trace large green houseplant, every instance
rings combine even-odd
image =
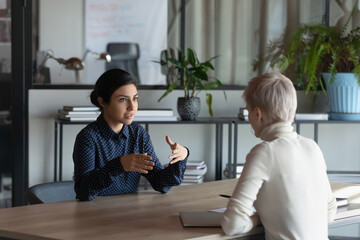
[[[182,50],[176,51],[169,49],[166,53],[166,57],[159,62],[166,70],[167,80],[169,86],[165,93],[157,100],[160,101],[179,86],[184,88],[184,97],[178,99],[177,105],[178,113],[183,120],[194,120],[200,112],[200,100],[197,96],[200,91],[205,90],[210,90],[218,87],[222,85],[220,80],[209,76],[209,72],[215,70],[211,61],[217,57],[215,56],[208,60],[203,62],[199,60],[194,49],[188,48],[186,53]],[[210,116],[213,116],[212,105],[212,97],[211,93],[206,93],[206,103],[207,103]],[[225,99],[226,95],[224,91]]]
[[[306,92],[313,91],[316,93],[320,89],[328,94],[330,113],[338,114],[343,113],[360,114],[360,103],[356,110],[351,110],[353,112],[346,112],[350,110],[338,109],[335,105],[339,105],[337,101],[344,102],[344,100],[334,100],[332,94],[339,91],[339,89],[329,90],[338,85],[338,77],[342,84],[350,85],[350,81],[354,83],[356,92],[360,92],[360,26],[348,32],[346,30],[351,18],[351,15],[343,26],[337,27],[327,26],[321,23],[316,23],[304,24],[300,26],[287,38],[288,34],[286,30],[280,38],[271,41],[268,46],[266,55],[262,58],[257,59],[253,65],[255,71],[263,62],[268,62],[272,68],[276,68],[280,71],[291,77],[295,85],[305,90]],[[353,100],[357,104],[360,100]],[[348,92],[346,98],[349,99]],[[345,87],[340,86],[341,90]]]

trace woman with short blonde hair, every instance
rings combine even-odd
[[[261,223],[264,227],[266,239],[284,239],[319,240],[328,239],[328,222],[333,221],[336,213],[336,202],[331,190],[326,171],[326,164],[322,153],[318,145],[311,139],[306,138],[293,131],[292,123],[295,115],[297,102],[295,89],[291,81],[280,73],[266,73],[251,80],[243,95],[247,105],[249,121],[256,137],[260,138],[263,142],[253,147],[246,157],[244,168],[236,187],[229,201],[221,223],[225,233],[229,235],[247,232]]]

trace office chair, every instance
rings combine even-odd
[[[140,81],[138,70],[138,60],[140,56],[139,44],[135,43],[112,42],[114,43],[108,43],[107,46],[107,50],[106,50],[111,56],[111,62],[106,62],[106,70],[117,68],[124,70],[128,72],[134,77],[138,80],[135,82],[139,85]]]
[[[12,133],[11,124],[7,124],[3,125],[0,125],[0,194],[3,186],[2,181],[3,177],[9,177],[11,176],[13,167],[12,166],[13,161],[12,150]]]
[[[60,181],[58,182],[52,182],[34,185],[35,186],[30,187],[26,190],[26,194],[28,201],[30,205],[35,204],[47,203],[52,202],[71,200],[76,200],[76,195],[74,189],[74,181]]]

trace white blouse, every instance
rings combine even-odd
[[[231,235],[248,232],[261,221],[264,227],[266,239],[287,239],[316,240],[328,239],[328,223],[333,221],[336,214],[336,201],[332,193],[326,170],[326,165],[321,150],[313,140],[303,137],[294,132],[291,123],[274,123],[264,128],[260,135],[263,142],[255,146],[247,156],[245,166],[232,196],[229,201],[221,223],[224,231],[227,235]],[[252,206],[254,206],[257,212],[254,216]]]

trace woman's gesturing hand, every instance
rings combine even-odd
[[[178,142],[173,143],[169,137],[170,136],[166,136],[166,141],[169,145],[172,151],[172,155],[169,156],[170,160],[171,158],[170,164],[176,163],[176,162],[184,160],[187,156],[188,154],[188,150],[184,147],[177,143]]]
[[[142,154],[138,154],[134,153],[132,154],[120,157],[120,161],[125,171],[133,171],[138,172],[143,174],[147,174],[148,170],[152,170],[155,163],[151,161],[152,157],[147,155],[147,153]]]

